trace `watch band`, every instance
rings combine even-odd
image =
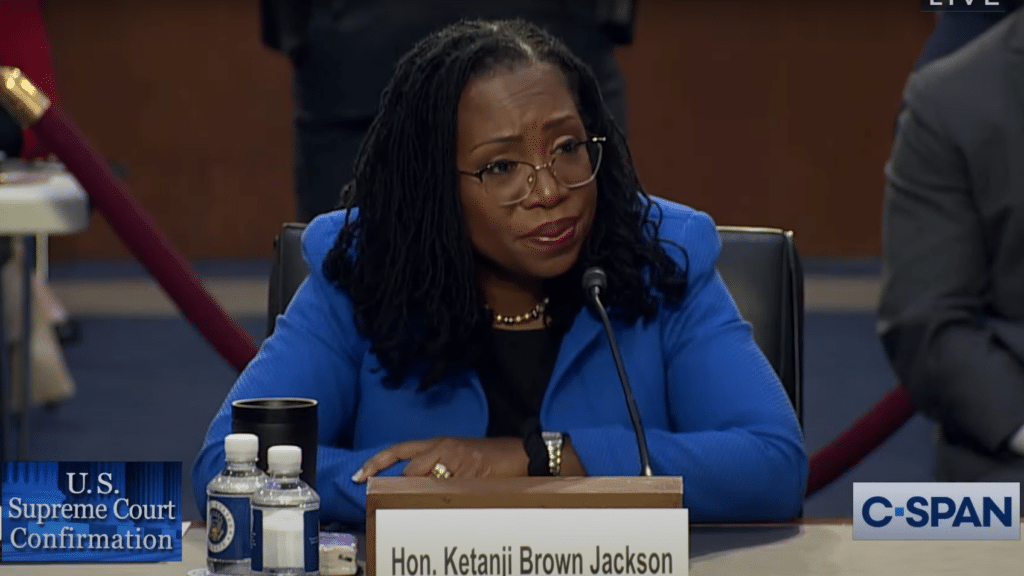
[[[550,458],[546,444],[542,438],[542,433],[536,421],[524,425],[524,439],[523,441],[524,449],[528,457],[528,472],[529,476],[546,476],[550,475],[550,470],[549,466]]]
[[[541,432],[541,437],[547,449],[548,457],[548,471],[551,476],[559,476],[561,469],[562,450],[564,442],[564,436],[561,432]]]

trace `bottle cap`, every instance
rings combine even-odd
[[[291,474],[298,475],[301,471],[302,452],[300,447],[288,445],[271,446],[267,452],[268,472],[272,474]]]
[[[226,460],[234,462],[252,462],[257,460],[259,439],[256,435],[247,433],[236,433],[225,436],[224,445]]]

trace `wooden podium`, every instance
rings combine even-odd
[[[683,508],[683,483],[680,477],[639,477],[532,477],[493,479],[465,479],[403,478],[371,477],[367,484],[366,564],[368,576],[376,576],[376,511],[386,509],[505,508]]]

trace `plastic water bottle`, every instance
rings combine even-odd
[[[320,499],[316,492],[300,479],[302,452],[298,446],[274,446],[268,449],[267,457],[269,478],[264,487],[253,494],[253,539],[252,574],[264,576],[319,576],[319,517]]]
[[[229,434],[224,441],[226,468],[207,485],[207,568],[212,574],[245,575],[250,574],[251,542],[251,496],[266,484],[267,476],[256,466],[258,451],[258,437],[252,434]]]

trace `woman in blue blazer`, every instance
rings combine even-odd
[[[721,245],[713,222],[706,214],[643,193],[624,138],[605,107],[594,75],[556,39],[523,21],[473,22],[455,24],[423,40],[401,60],[358,157],[348,192],[353,208],[315,218],[303,236],[304,252],[312,272],[214,418],[192,472],[200,510],[205,508],[205,485],[223,465],[223,439],[231,430],[231,401],[259,397],[311,397],[319,401],[318,487],[322,518],[362,524],[365,514],[365,480],[372,475],[483,477],[539,475],[636,475],[640,468],[636,441],[602,323],[585,304],[580,283],[584,269],[600,265],[608,276],[605,298],[646,431],[654,474],[683,476],[692,521],[787,520],[800,513],[808,463],[797,418],[777,377],[755,343],[714,266]]]

